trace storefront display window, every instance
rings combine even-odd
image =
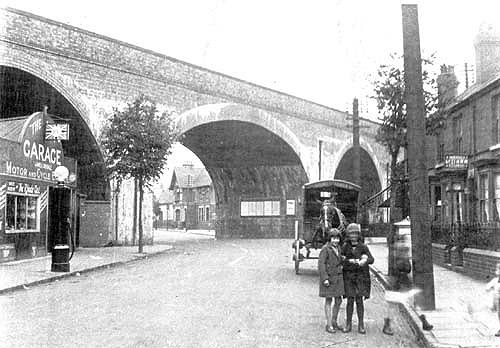
[[[17,195],[8,194],[6,201],[6,232],[16,232],[20,231],[27,232],[38,232],[39,228],[38,217],[38,201],[37,197]]]
[[[463,216],[463,192],[459,191],[453,191],[452,194],[452,219],[454,223],[458,223],[462,222]]]
[[[500,180],[500,174],[496,174],[495,177],[495,185],[494,190],[495,197],[494,195],[495,209],[495,219],[496,221],[500,221]]]
[[[481,174],[479,177],[479,217],[481,222],[488,222],[489,220],[489,214],[488,209],[489,201],[488,196],[489,198],[488,181],[488,175],[486,174]]]

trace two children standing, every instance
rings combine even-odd
[[[325,314],[327,322],[326,331],[332,333],[341,330],[346,333],[352,331],[352,319],[355,302],[358,321],[358,332],[362,334],[366,333],[364,325],[364,300],[370,297],[371,284],[368,264],[373,264],[374,260],[368,248],[360,239],[360,225],[352,223],[347,226],[346,230],[347,242],[340,248],[340,230],[331,228],[327,237],[327,242],[320,251],[318,266],[320,277],[319,296],[325,298]],[[341,328],[338,324],[337,319],[343,296],[347,297],[346,316],[346,328]],[[332,298],[334,303],[332,308]]]

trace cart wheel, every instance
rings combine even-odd
[[[297,241],[295,249],[295,273],[298,274],[299,274],[299,266],[300,262],[299,259],[300,251],[299,242]]]

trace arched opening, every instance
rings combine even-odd
[[[286,209],[290,201],[298,202],[303,184],[308,180],[299,157],[292,147],[281,137],[263,126],[250,122],[240,120],[227,119],[203,122],[185,131],[183,144],[198,156],[208,172],[213,182],[216,199],[215,224],[216,236],[221,237],[265,238],[274,237],[292,237],[297,208],[292,212]]]
[[[17,68],[5,66],[0,66],[0,80],[2,84],[0,91],[0,118],[8,118],[29,115],[42,110],[47,105],[49,114],[59,117],[69,124],[70,130],[70,140],[62,142],[64,155],[76,159],[78,163],[78,191],[86,196],[86,200],[94,200],[98,201],[109,200],[110,192],[109,182],[105,174],[104,162],[96,141],[84,120],[72,104],[57,90],[48,83],[32,74]]]
[[[361,147],[360,156],[360,175],[361,183],[360,202],[364,202],[368,198],[381,191],[381,182],[375,165],[369,154]],[[352,181],[353,174],[354,152],[353,148],[350,148],[343,156],[339,163],[335,173],[335,179],[341,179],[349,181]],[[378,216],[380,213],[376,207],[362,206],[358,215],[360,217],[358,222],[364,225],[378,221],[380,217]]]

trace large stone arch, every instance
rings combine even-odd
[[[362,138],[360,138],[360,145],[361,149],[367,153],[371,159],[376,168],[378,179],[382,185],[383,181],[385,170],[381,165],[381,162],[372,146],[369,142]],[[335,173],[341,160],[348,151],[353,148],[353,142],[351,136],[348,141],[347,139],[340,148],[335,157]]]
[[[90,123],[91,117],[91,113],[84,102],[78,97],[80,93],[77,89],[71,86],[64,80],[67,80],[56,71],[48,64],[39,60],[34,64],[27,64],[24,62],[19,60],[13,59],[13,56],[5,55],[0,55],[0,66],[4,66],[14,68],[25,71],[46,82],[59,92],[75,109],[78,112],[85,122],[90,132],[91,130]]]
[[[217,220],[215,226],[217,237],[293,237],[295,214],[290,215],[285,208],[290,199],[298,202],[302,185],[308,180],[301,156],[303,152],[302,145],[296,135],[284,124],[270,114],[255,108],[237,104],[224,103],[201,106],[177,116],[177,130],[184,135],[183,143],[199,157],[212,179],[216,197],[216,212]],[[260,208],[269,207],[277,203],[280,208],[270,213],[262,210],[263,214],[247,215],[244,211],[246,202],[251,205],[254,201]]]
[[[109,200],[109,182],[104,173],[104,156],[91,126],[92,114],[90,110],[80,97],[78,89],[71,85],[71,80],[65,77],[53,69],[51,65],[39,60],[20,59],[16,60],[7,55],[0,55],[0,67],[5,75],[14,74],[13,78],[29,79],[33,81],[41,81],[41,85],[33,83],[39,87],[32,87],[33,91],[41,87],[45,90],[52,90],[50,99],[54,99],[58,106],[64,105],[63,109],[70,113],[51,111],[57,116],[66,117],[70,115],[71,127],[76,126],[70,132],[70,141],[63,144],[65,154],[78,160],[79,190],[92,200]],[[44,99],[34,96],[30,99],[41,101]],[[26,114],[42,110],[25,110]],[[9,105],[8,99],[5,105]],[[11,115],[3,115],[4,118]],[[5,80],[4,84],[9,83]]]
[[[230,120],[234,120],[253,123],[266,129],[275,134],[285,141],[293,150],[300,159],[303,164],[307,162],[303,157],[303,146],[297,136],[282,122],[267,112],[249,106],[233,103],[219,103],[200,106],[196,108],[187,111],[179,115],[176,119],[177,130],[182,134],[190,129],[200,125],[212,122]]]
[[[376,207],[370,206],[363,204],[368,198],[381,191],[383,182],[383,175],[381,171],[380,165],[370,144],[360,140],[360,180],[361,190],[359,200],[358,222],[365,226],[377,221],[380,213]],[[339,156],[335,172],[335,178],[348,180],[352,178],[354,167],[354,150],[351,142],[344,145],[338,155]]]

